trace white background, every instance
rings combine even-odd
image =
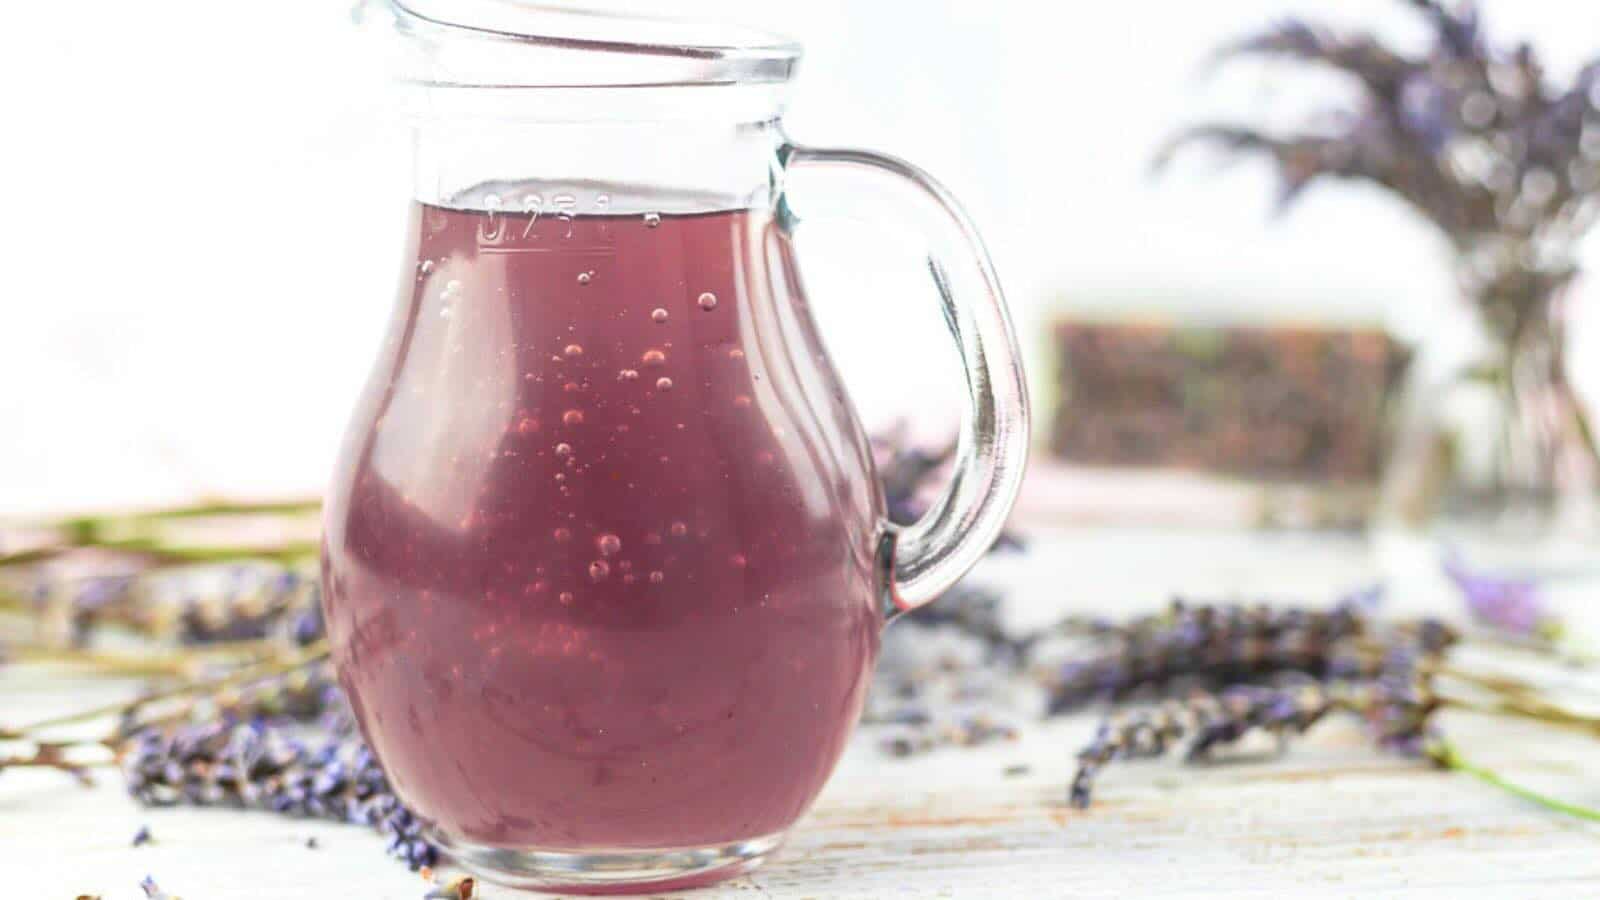
[[[359,49],[345,2],[34,2],[9,5],[0,35],[0,75],[6,80],[4,310],[0,333],[0,513],[166,501],[206,494],[272,494],[318,490],[393,296],[409,165],[403,133],[380,101],[380,73]],[[1206,115],[1282,117],[1335,87],[1256,66],[1202,80],[1202,58],[1219,42],[1294,11],[1342,22],[1376,22],[1402,40],[1420,36],[1394,0],[1131,0],[1122,3],[1020,0],[894,2],[706,0],[632,7],[729,19],[784,30],[809,48],[787,121],[800,141],[863,146],[907,156],[940,176],[963,198],[985,233],[1012,300],[1036,388],[1048,379],[1043,325],[1064,309],[1260,320],[1330,319],[1384,323],[1406,336],[1435,328],[1451,294],[1436,239],[1392,200],[1362,187],[1316,188],[1288,219],[1272,218],[1273,179],[1251,164],[1220,172],[1192,164],[1153,180],[1147,169],[1152,150],[1173,126]],[[869,423],[910,413],[932,430],[954,409],[953,364],[930,291],[914,266],[880,264],[844,231],[804,235],[807,277],[831,345]],[[1488,0],[1491,24],[1501,36],[1534,38],[1560,78],[1600,50],[1600,4],[1575,0]]]

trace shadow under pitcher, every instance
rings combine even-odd
[[[1015,340],[995,274],[973,228],[943,188],[906,163],[872,153],[798,147],[780,129],[782,101],[800,55],[796,45],[736,29],[556,12],[533,6],[453,0],[374,0],[365,11],[394,52],[414,134],[415,181],[400,290],[380,352],[350,424],[327,495],[324,550],[325,612],[335,662],[361,728],[400,797],[453,859],[489,881],[563,892],[651,891],[707,883],[749,870],[771,853],[824,786],[858,717],[886,621],[934,597],[967,571],[997,535],[1017,491],[1028,447],[1028,413]],[[952,483],[921,521],[901,529],[889,524],[865,436],[816,331],[794,261],[795,204],[814,195],[827,213],[865,217],[924,240],[935,288],[964,364],[968,403]]]

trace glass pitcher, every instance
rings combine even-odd
[[[400,290],[382,349],[351,422],[326,499],[324,605],[333,657],[361,728],[398,794],[450,856],[490,881],[563,891],[657,890],[709,882],[745,871],[770,854],[823,787],[857,721],[885,622],[944,591],[991,546],[1014,499],[1025,462],[1029,422],[1017,349],[996,276],[972,226],[944,189],[907,163],[864,151],[804,148],[785,137],[778,118],[800,48],[764,35],[671,22],[570,13],[508,2],[388,0],[414,125],[415,183]],[[889,524],[865,436],[813,324],[792,252],[791,181],[832,182],[835,208],[918,234],[964,368],[968,404],[953,478],[943,498],[909,528]]]

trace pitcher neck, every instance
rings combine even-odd
[[[779,191],[779,151],[785,140],[777,116],[747,122],[728,116],[637,118],[617,115],[568,118],[547,104],[544,115],[469,115],[457,110],[424,109],[413,114],[414,197],[422,202],[455,208],[524,211],[569,207],[572,214],[686,213],[761,207],[773,203]],[[553,99],[567,104],[575,100],[568,91]]]

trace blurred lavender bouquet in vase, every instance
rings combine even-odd
[[[1384,477],[1380,518],[1440,532],[1492,536],[1491,546],[1592,546],[1600,531],[1596,513],[1600,472],[1595,413],[1572,383],[1567,329],[1572,289],[1579,275],[1578,248],[1600,210],[1600,61],[1589,64],[1565,87],[1554,84],[1531,46],[1502,47],[1489,43],[1478,9],[1471,2],[1452,8],[1434,0],[1401,0],[1428,23],[1431,39],[1422,53],[1402,54],[1368,33],[1342,33],[1294,20],[1222,48],[1218,60],[1268,56],[1342,73],[1359,88],[1356,107],[1315,110],[1304,129],[1288,133],[1208,123],[1178,133],[1160,155],[1160,163],[1190,145],[1211,145],[1233,155],[1266,156],[1282,176],[1284,207],[1320,178],[1350,179],[1379,185],[1433,225],[1447,243],[1466,314],[1474,318],[1482,349],[1443,375],[1414,366]]]

